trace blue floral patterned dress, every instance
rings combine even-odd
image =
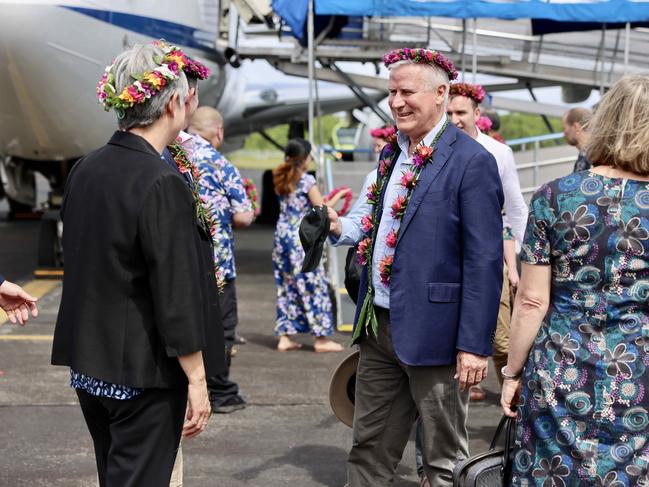
[[[517,428],[517,448],[514,459],[512,485],[549,487],[586,486],[604,487],[649,486],[649,334],[649,183],[635,180],[609,178],[583,170],[542,186],[533,197],[522,255],[523,263],[552,266],[551,304],[533,345],[524,370]]]
[[[280,214],[277,224],[272,255],[275,281],[277,286],[277,315],[275,332],[277,336],[311,332],[316,337],[332,335],[333,331],[332,304],[328,292],[328,284],[322,264],[314,272],[300,273],[305,254],[299,239],[299,226],[302,219],[311,208],[307,194],[316,182],[312,175],[304,173],[300,179],[294,192],[289,195],[280,196]]]

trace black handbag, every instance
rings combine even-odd
[[[456,465],[453,474],[453,487],[508,487],[510,482],[513,447],[511,446],[512,442],[514,419],[503,415],[496,430],[488,451],[466,459]],[[495,448],[503,429],[506,431],[504,448]]]
[[[359,291],[362,268],[357,259],[357,245],[349,248],[346,256],[344,284],[348,294],[355,304],[357,303]]]

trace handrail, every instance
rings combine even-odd
[[[538,167],[543,167],[555,165],[564,164],[568,162],[575,161],[575,156],[570,156],[568,157],[563,157],[554,159],[550,159],[545,161],[534,161],[529,163],[519,164],[515,165],[517,170],[526,169],[532,169]]]
[[[562,138],[564,136],[562,132],[557,133],[547,134],[542,135],[526,137],[508,140],[507,139],[506,144],[510,146],[514,145],[522,145],[530,143],[539,142],[550,140],[554,140]]]

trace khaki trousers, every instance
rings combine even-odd
[[[385,487],[393,484],[397,467],[400,462],[418,409],[422,420],[424,471],[432,487],[452,486],[452,471],[457,462],[468,456],[468,434],[467,430],[468,392],[460,393],[457,381],[453,378],[456,369],[456,365],[425,367],[407,366],[400,362],[394,352],[390,330],[389,311],[377,307],[379,327],[378,337],[363,337],[360,344],[360,357],[356,379],[355,411],[353,429],[353,445],[349,455],[347,467],[349,487]]]
[[[510,289],[508,275],[508,269],[505,264],[503,271],[503,284],[499,307],[499,311],[493,347],[494,348],[493,357],[494,365],[498,379],[502,386],[503,378],[501,374],[501,368],[507,364],[509,345],[511,314]]]
[[[169,487],[183,487],[183,461],[182,444],[179,444],[173,469],[172,474],[169,485]]]

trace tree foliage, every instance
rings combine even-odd
[[[553,130],[549,131],[541,116],[521,113],[515,113],[513,112],[500,116],[501,125],[500,130],[501,135],[507,140],[548,134],[562,131],[562,126],[561,119],[554,117],[549,117],[550,124],[552,125]]]
[[[246,140],[243,148],[247,150],[273,150],[275,147],[258,133],[252,133]],[[325,115],[320,118],[322,125],[322,129],[324,140],[324,144],[332,145],[332,130],[341,120],[337,115]],[[280,124],[269,129],[265,132],[283,147],[288,143],[288,124]],[[315,140],[318,141],[317,125],[316,124]],[[305,132],[304,137],[308,139],[308,132]]]
[[[519,113],[511,113],[501,115],[501,126],[500,131],[504,138],[508,140],[546,134],[550,133],[542,118],[538,115]],[[243,148],[247,150],[255,150],[264,151],[272,150],[276,148],[258,133],[253,133],[246,140]],[[341,118],[335,115],[324,115],[321,119],[324,144],[332,145],[332,129],[340,122]],[[266,130],[267,134],[284,147],[288,140],[288,124],[281,124]],[[561,119],[554,117],[550,117],[550,122],[553,128],[552,132],[558,132],[562,131]],[[553,145],[552,140],[541,145]],[[318,136],[316,131],[315,138],[317,143]],[[308,133],[305,133],[305,138],[308,138]]]

